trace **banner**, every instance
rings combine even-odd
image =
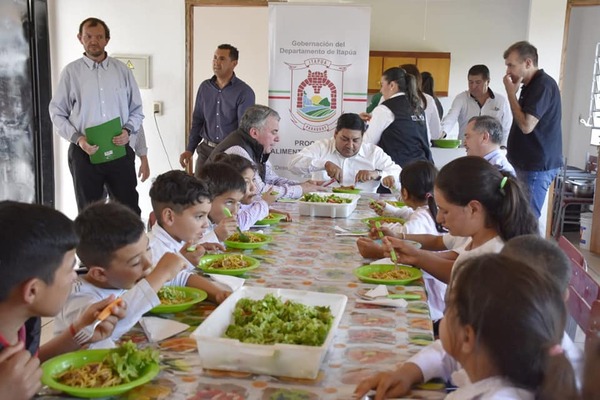
[[[269,159],[278,175],[293,179],[306,180],[287,171],[287,163],[293,155],[316,140],[332,136],[339,116],[343,113],[351,112],[360,113],[366,110],[370,28],[370,6],[343,5],[271,4],[269,9],[270,71],[269,94],[269,106],[280,114],[280,139]]]

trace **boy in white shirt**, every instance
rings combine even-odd
[[[153,225],[150,235],[150,244],[153,262],[157,262],[164,254],[171,252],[180,254],[186,261],[186,269],[187,279],[185,286],[197,288],[206,291],[210,300],[220,303],[231,293],[227,290],[223,290],[207,279],[195,273],[195,267],[206,251],[225,250],[223,246],[217,243],[208,243],[198,244],[202,239],[209,225],[208,215],[211,210],[211,195],[206,184],[183,171],[173,170],[157,176],[150,190],[150,196],[157,223]]]
[[[174,253],[165,254],[153,270],[149,252],[149,241],[142,222],[138,215],[125,206],[115,202],[91,204],[75,219],[75,228],[80,240],[77,250],[78,257],[88,270],[87,274],[78,276],[74,283],[70,294],[60,313],[54,321],[55,335],[61,334],[89,305],[112,295],[122,298],[127,306],[127,316],[118,322],[110,338],[93,344],[89,347],[113,347],[115,341],[134,326],[144,313],[161,303],[156,293],[167,281],[177,278],[171,283],[184,287],[187,276],[178,273],[185,267],[185,261]]]

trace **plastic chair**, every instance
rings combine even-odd
[[[572,268],[572,276],[568,286],[569,294],[567,302],[567,307],[570,318],[567,324],[566,330],[570,337],[574,338],[577,326],[581,328],[586,337],[586,346],[590,342],[591,338],[597,335],[600,330],[600,284],[588,273],[585,259],[578,249],[563,236],[560,237],[558,244],[570,259]]]

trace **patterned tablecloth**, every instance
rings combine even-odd
[[[122,338],[144,345],[157,346],[161,355],[161,372],[153,381],[129,392],[120,398],[131,399],[238,399],[277,400],[350,399],[358,381],[376,371],[391,370],[433,340],[432,325],[426,301],[409,301],[407,309],[375,306],[355,303],[357,291],[375,287],[361,282],[352,274],[354,269],[366,263],[357,251],[355,237],[336,237],[333,227],[337,225],[344,228],[365,230],[366,225],[361,219],[375,215],[368,207],[368,199],[362,197],[355,212],[347,219],[298,216],[298,204],[293,202],[275,203],[275,208],[292,214],[294,221],[263,228],[264,232],[274,237],[273,242],[263,248],[244,252],[261,261],[260,267],[247,275],[246,285],[280,288],[300,289],[318,292],[345,294],[349,299],[333,343],[323,362],[317,379],[311,381],[245,373],[207,370],[201,368],[195,340],[188,336],[217,306],[204,302],[185,312],[161,316],[192,325],[188,331],[162,342],[149,344],[139,325]],[[421,282],[409,286],[389,287],[391,293],[407,291],[426,297]],[[444,394],[434,391],[415,391],[412,398],[441,398]],[[66,398],[52,396],[42,398]]]

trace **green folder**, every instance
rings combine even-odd
[[[122,133],[122,127],[120,117],[116,117],[116,118],[100,125],[90,127],[85,129],[86,138],[88,143],[92,145],[98,145],[99,147],[97,152],[90,156],[90,160],[92,164],[99,164],[114,160],[126,156],[126,150],[125,146],[115,145],[111,140]]]

